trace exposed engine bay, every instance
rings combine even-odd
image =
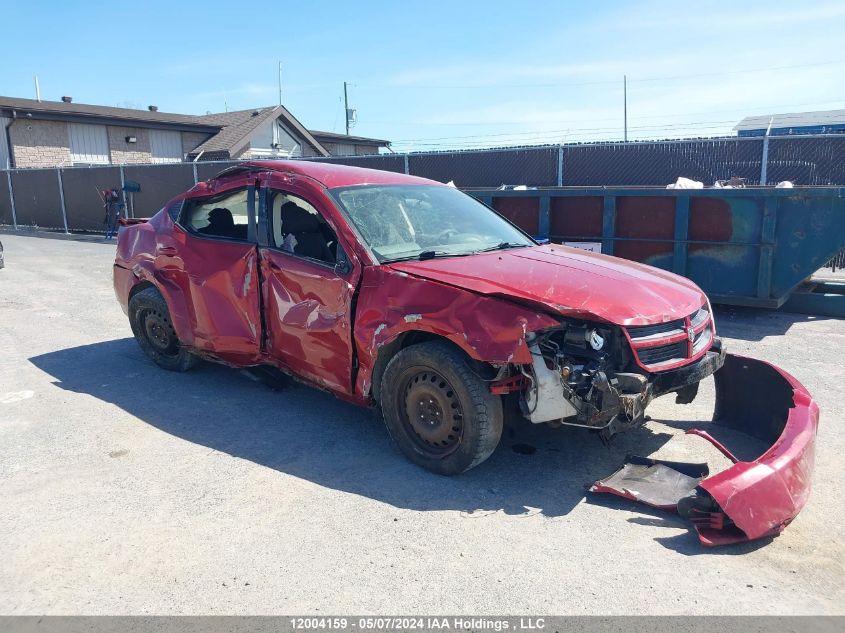
[[[565,424],[597,430],[605,441],[619,432],[640,426],[645,420],[645,408],[654,397],[672,392],[677,392],[677,402],[686,404],[695,398],[700,380],[716,371],[725,362],[720,340],[714,339],[711,349],[699,360],[676,369],[658,373],[646,372],[635,363],[628,340],[620,329],[612,326],[571,321],[562,323],[560,327],[529,335],[527,339],[533,361],[531,366],[519,368],[527,383],[519,402],[524,416],[533,423]]]

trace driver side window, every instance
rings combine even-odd
[[[298,196],[280,191],[269,191],[270,200],[267,206],[271,211],[270,216],[271,220],[273,245],[280,250],[303,257],[331,264],[336,263],[338,244],[334,232],[315,207],[306,200]]]

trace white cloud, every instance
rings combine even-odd
[[[613,29],[658,31],[662,30],[688,27],[696,30],[705,40],[709,29],[724,30],[783,26],[792,28],[803,23],[817,23],[832,19],[845,17],[845,4],[839,2],[814,5],[807,3],[790,3],[784,6],[769,2],[763,5],[753,8],[743,4],[735,5],[732,9],[721,6],[710,6],[700,3],[694,5],[676,4],[637,4],[636,9],[617,13],[615,18],[603,24],[604,28]],[[752,31],[748,35],[752,39],[756,34]]]

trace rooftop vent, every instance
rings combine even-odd
[[[258,110],[254,110],[251,115],[252,116],[254,117],[259,115],[260,113],[260,111]]]
[[[71,103],[72,101],[72,97],[70,96],[62,96],[61,98],[62,102],[67,103]]]
[[[149,105],[148,108],[149,111],[153,112],[157,112],[158,110],[158,106],[153,105]]]

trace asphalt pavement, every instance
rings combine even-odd
[[[704,439],[682,434],[689,421],[706,421],[712,412],[713,390],[709,383],[691,406],[675,406],[670,398],[657,400],[649,411],[656,420],[604,447],[595,435],[576,429],[512,425],[491,459],[463,476],[445,479],[412,466],[392,448],[379,416],[299,384],[275,391],[236,370],[207,363],[184,375],[161,371],[142,355],[110,287],[114,244],[98,239],[65,239],[1,233],[7,263],[0,278],[0,614],[373,614],[377,613],[488,614],[845,614],[845,484],[842,380],[845,320],[745,309],[718,309],[716,325],[732,351],[772,361],[807,385],[821,407],[814,492],[802,515],[776,539],[711,550],[702,547],[683,519],[618,498],[585,494],[585,485],[616,470],[627,453],[707,460],[714,468],[725,468],[724,458]]]

